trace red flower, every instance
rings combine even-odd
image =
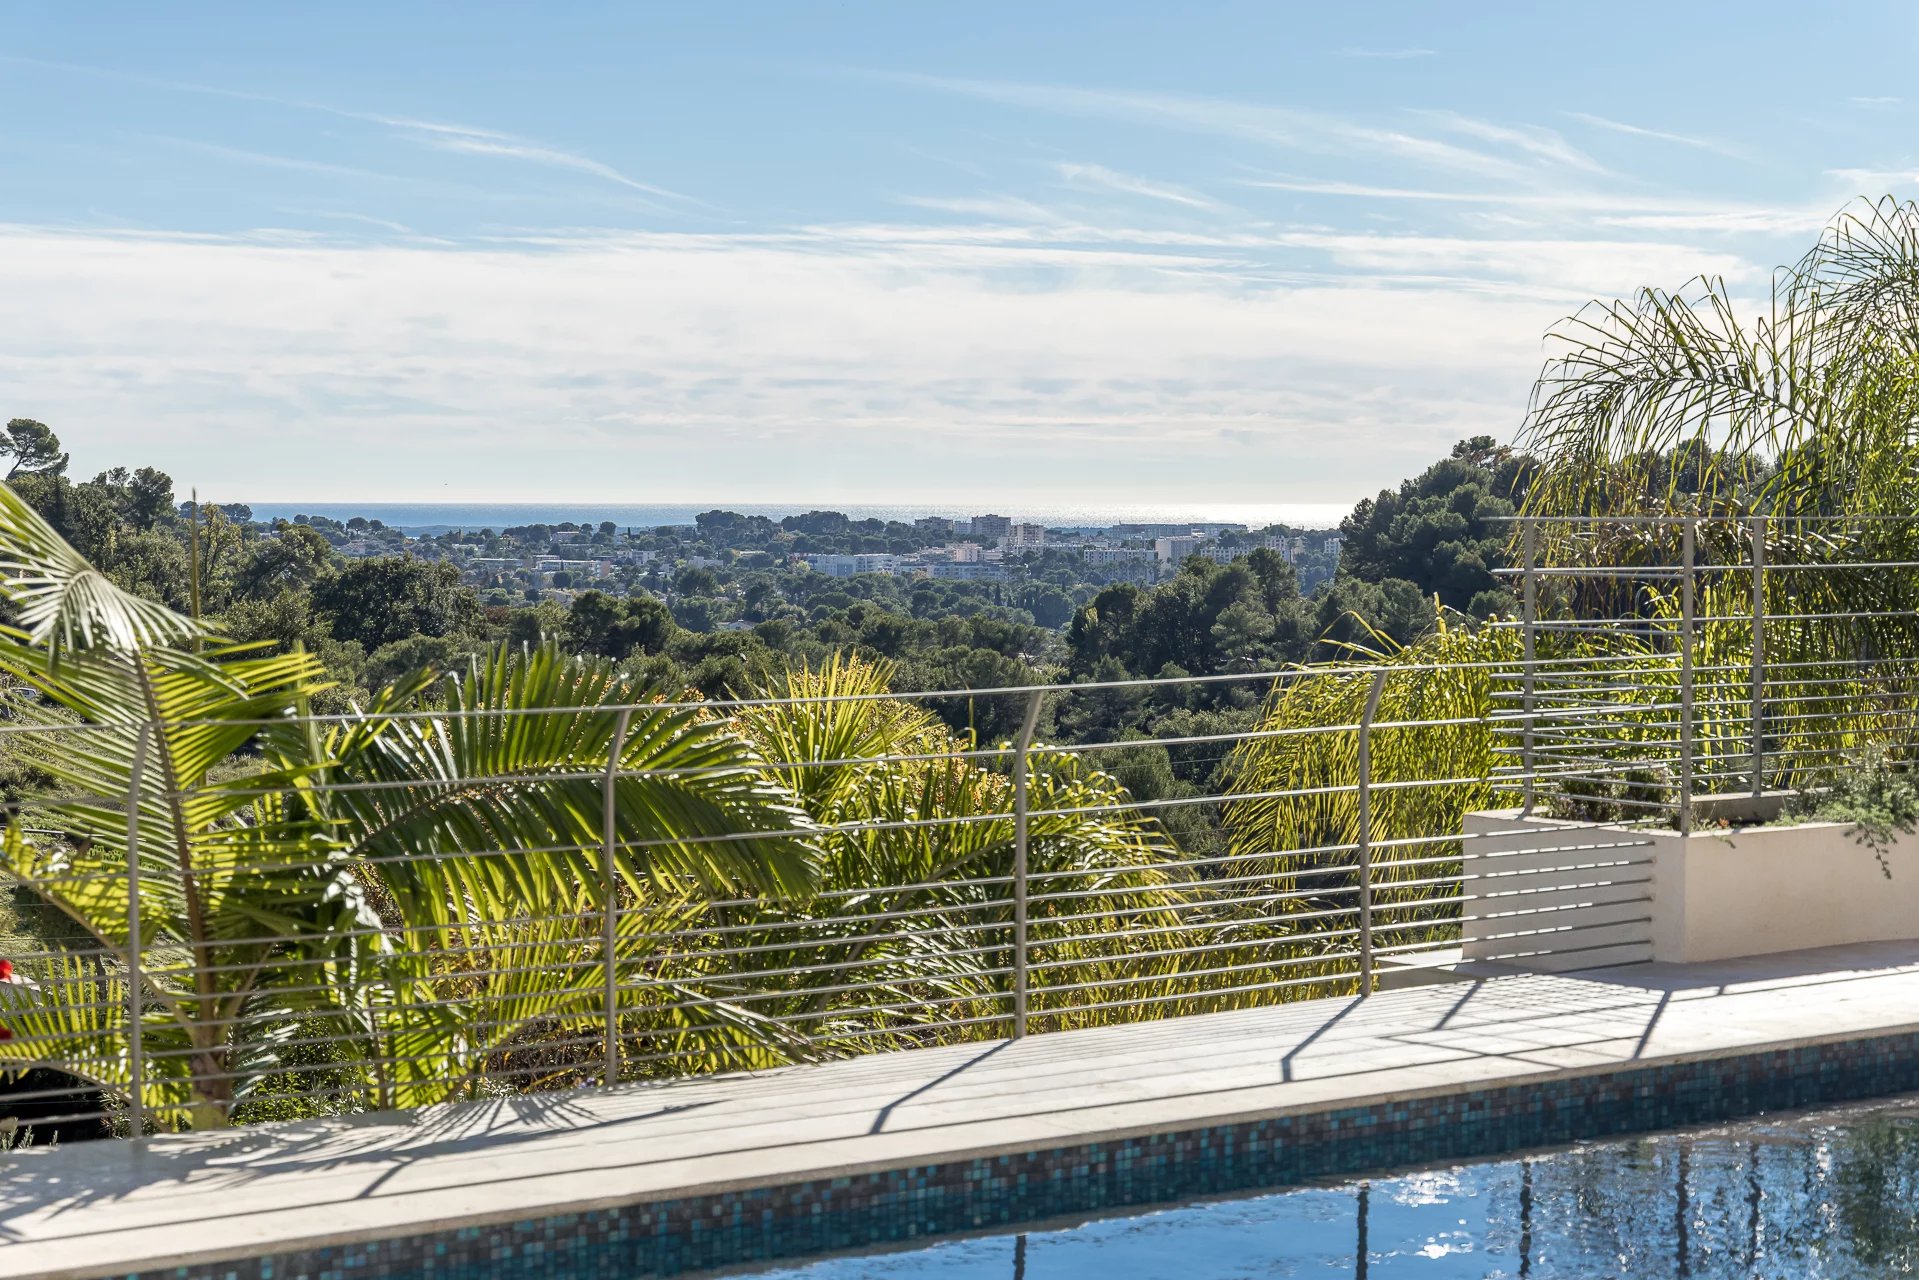
[[[10,982],[13,978],[13,967],[11,961],[0,957],[0,982]]]
[[[6,1027],[0,1025],[0,1042],[10,1041],[13,1037],[13,1033]]]

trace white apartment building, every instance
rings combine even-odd
[[[1089,546],[1080,549],[1080,555],[1083,562],[1089,565],[1110,565],[1130,563],[1150,563],[1156,559],[1156,550],[1145,548],[1105,547]]]
[[[894,574],[899,571],[903,557],[882,553],[861,553],[857,554],[823,554],[806,558],[813,571],[829,577],[845,578],[868,573]]]
[[[1006,549],[1038,548],[1046,545],[1046,531],[1044,526],[1026,523],[1011,523],[1008,528],[1005,536],[999,539],[999,545]]]
[[[566,572],[586,574],[597,577],[608,575],[613,567],[609,561],[593,559],[569,559],[554,557],[539,557],[534,561],[533,568],[538,573]]]
[[[973,581],[977,580],[996,581],[1005,579],[1006,571],[1002,565],[981,561],[964,562],[936,563],[927,566],[926,572],[929,577],[945,580]]]
[[[1154,544],[1155,557],[1161,568],[1173,568],[1196,552],[1206,540],[1203,534],[1191,534],[1156,538]]]

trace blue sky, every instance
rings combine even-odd
[[[1907,5],[1157,4],[1097,3],[83,5],[17,2],[0,11],[0,281],[0,410],[54,424],[83,470],[150,462],[222,499],[708,500],[1343,502],[1400,479],[1467,433],[1513,435],[1552,323],[1587,300],[1715,272],[1751,299],[1846,200],[1919,186],[1919,15]]]

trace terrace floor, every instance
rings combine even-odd
[[[1517,974],[1235,1013],[873,1057],[758,1074],[120,1143],[92,1143],[0,1162],[0,1277],[93,1277],[749,1187],[1168,1131],[1339,1106],[1919,1029],[1919,941],[1855,946],[1693,966],[1649,965],[1553,976]]]

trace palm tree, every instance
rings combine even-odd
[[[389,947],[364,961],[355,997],[379,1105],[423,1105],[497,1081],[600,1078],[607,997],[606,905],[612,893],[614,999],[622,1036],[642,1048],[667,1039],[686,1055],[722,1059],[746,1045],[782,1039],[778,1029],[728,1001],[677,1004],[674,937],[703,901],[743,895],[774,901],[808,896],[818,877],[806,816],[741,735],[694,704],[631,705],[637,693],[607,660],[570,658],[550,646],[522,654],[500,649],[462,675],[388,691],[365,713],[337,727],[320,745],[338,788],[324,797],[343,855],[379,888]],[[429,713],[416,710],[429,686],[437,696]]]
[[[1593,305],[1552,331],[1560,350],[1539,378],[1521,445],[1537,455],[1542,468],[1527,501],[1528,514],[1547,518],[1540,549],[1548,564],[1678,562],[1679,523],[1603,526],[1582,536],[1552,517],[1673,513],[1695,517],[1702,594],[1730,666],[1752,659],[1750,629],[1729,620],[1751,612],[1749,589],[1739,572],[1760,537],[1769,562],[1803,567],[1764,578],[1764,613],[1795,620],[1769,628],[1762,657],[1779,674],[1774,700],[1794,713],[1763,728],[1779,740],[1777,784],[1804,785],[1877,736],[1911,730],[1919,680],[1896,661],[1919,644],[1919,575],[1900,567],[1919,560],[1919,524],[1910,519],[1919,491],[1919,206],[1888,198],[1842,210],[1804,259],[1774,274],[1767,312],[1747,320],[1724,279],[1702,278],[1675,293],[1648,287],[1629,300]],[[1738,740],[1751,732],[1737,706],[1707,722],[1703,736]],[[1656,594],[1632,583],[1647,608]]]
[[[723,922],[751,924],[711,979],[719,990],[736,991],[832,1053],[1004,1036],[1011,1021],[1015,829],[1008,752],[955,736],[928,712],[887,695],[888,666],[836,657],[817,669],[791,671],[766,691],[782,701],[742,709],[738,726],[785,775],[818,827],[823,857],[822,891],[810,899],[762,903]],[[1217,885],[1196,874],[1153,816],[1116,781],[1076,753],[1036,748],[1029,753],[1029,845],[1031,1016],[1034,1029],[1055,1029],[1170,1016],[1249,1003],[1294,957],[1291,938],[1277,938],[1261,913],[1240,908],[1232,884]]]
[[[1804,259],[1774,276],[1769,310],[1749,322],[1724,280],[1704,278],[1677,292],[1646,288],[1629,300],[1592,304],[1550,334],[1560,349],[1540,375],[1518,446],[1539,459],[1524,511],[1539,520],[1535,562],[1549,568],[1629,570],[1596,578],[1556,577],[1542,612],[1563,619],[1631,623],[1544,635],[1539,658],[1630,666],[1632,680],[1594,680],[1618,706],[1581,728],[1582,752],[1614,772],[1627,760],[1660,766],[1644,776],[1568,783],[1573,802],[1672,801],[1678,595],[1669,569],[1679,562],[1683,521],[1694,523],[1698,590],[1693,656],[1700,683],[1693,763],[1702,785],[1744,782],[1754,730],[1743,685],[1754,662],[1749,545],[1759,515],[1768,563],[1801,566],[1764,577],[1766,696],[1791,712],[1761,722],[1773,764],[1764,783],[1804,786],[1865,747],[1911,738],[1919,679],[1896,659],[1919,645],[1919,574],[1887,565],[1919,563],[1919,434],[1919,207],[1888,199],[1843,211]],[[1381,718],[1463,718],[1462,725],[1379,732],[1373,752],[1377,779],[1465,779],[1455,785],[1382,792],[1372,814],[1376,836],[1443,847],[1467,807],[1493,801],[1501,741],[1485,729],[1497,688],[1511,695],[1519,655],[1510,633],[1445,626],[1409,646],[1351,655],[1390,666]],[[1331,671],[1286,680],[1270,700],[1261,728],[1292,733],[1254,739],[1239,751],[1238,793],[1226,817],[1235,851],[1274,850],[1283,865],[1311,869],[1316,855],[1287,852],[1352,846],[1355,724],[1367,680]]]
[[[766,777],[747,742],[695,708],[648,701],[604,664],[567,659],[552,649],[495,656],[458,678],[406,680],[330,730],[302,715],[324,676],[313,658],[207,643],[201,627],[111,586],[11,492],[0,489],[0,588],[24,625],[0,635],[0,669],[37,689],[45,702],[23,709],[26,751],[60,788],[34,810],[55,836],[9,824],[0,871],[76,925],[90,945],[46,959],[35,984],[0,987],[12,1039],[0,1043],[0,1063],[53,1066],[137,1101],[159,1124],[224,1125],[238,1102],[298,1075],[278,1047],[297,1037],[329,1047],[327,1061],[365,1069],[334,1103],[420,1103],[470,1090],[518,1044],[572,1038],[583,1022],[606,1022],[605,968],[614,967],[616,1019],[642,1003],[621,986],[656,958],[645,926],[705,894],[805,894],[816,875],[804,814]],[[726,1007],[666,1019],[679,1035],[731,1043],[754,1032],[752,1017]]]
[[[1556,327],[1548,337],[1561,347],[1535,386],[1532,408],[1520,443],[1543,463],[1527,502],[1533,514],[1638,514],[1651,503],[1713,514],[1756,510],[1791,516],[1873,512],[1908,514],[1919,486],[1910,427],[1919,414],[1919,206],[1888,198],[1842,210],[1805,258],[1774,275],[1768,312],[1748,321],[1723,278],[1703,277],[1676,293],[1646,287],[1629,300],[1594,304]],[[1687,454],[1694,465],[1678,469],[1665,460]],[[1682,474],[1695,496],[1675,487]]]

